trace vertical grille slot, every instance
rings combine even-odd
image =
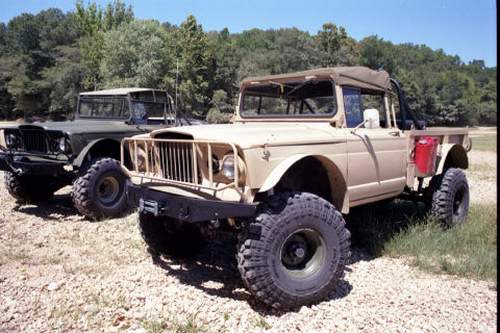
[[[45,134],[42,130],[24,129],[21,131],[23,142],[24,148],[26,152],[31,152],[48,153],[48,145],[47,138]]]

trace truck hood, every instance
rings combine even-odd
[[[345,134],[342,129],[337,129],[333,127],[328,123],[244,123],[213,125],[205,125],[189,126],[166,129],[162,129],[154,131],[150,134],[152,137],[163,136],[168,136],[168,134],[179,134],[191,137],[196,140],[203,140],[233,143],[239,146],[243,149],[266,144],[271,145],[278,145],[294,143],[328,141],[337,141],[345,140]]]
[[[73,121],[54,121],[12,124],[2,126],[2,128],[34,128],[36,127],[47,130],[60,131],[70,134],[79,134],[102,133],[112,133],[130,131],[131,129],[131,125],[127,125],[123,120],[94,120],[78,119]],[[148,125],[142,125],[137,129],[152,130]],[[154,129],[158,128],[156,125]]]

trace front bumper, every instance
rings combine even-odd
[[[154,190],[134,184],[130,181],[127,181],[126,191],[128,203],[133,207],[138,207],[140,212],[144,212],[152,214],[156,216],[166,216],[178,219],[187,222],[198,222],[228,218],[242,218],[255,216],[257,205],[253,204],[215,200],[200,199],[180,196],[164,192]]]
[[[44,161],[34,161],[24,156],[20,156],[9,153],[4,152],[0,152],[0,170],[5,171],[12,172],[19,175],[48,175],[55,176],[60,175],[65,173],[63,166],[64,164],[60,162]]]

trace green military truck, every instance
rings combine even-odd
[[[121,88],[80,93],[73,121],[53,122],[38,122],[27,124],[14,124],[0,128],[0,170],[5,171],[5,184],[8,191],[19,203],[47,201],[59,188],[72,184],[72,199],[79,212],[90,219],[97,220],[121,215],[128,211],[128,206],[125,196],[125,176],[120,167],[120,142],[122,138],[149,132],[154,129],[177,125],[172,99],[165,91],[145,88]]]

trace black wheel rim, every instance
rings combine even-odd
[[[324,264],[326,256],[326,249],[324,240],[320,233],[312,229],[301,229],[292,233],[283,243],[280,253],[281,264],[285,272],[293,278],[304,279],[314,275]]]
[[[120,181],[115,177],[110,175],[101,178],[97,185],[97,195],[98,199],[102,204],[106,205],[110,205],[114,203],[118,199],[120,191]]]

